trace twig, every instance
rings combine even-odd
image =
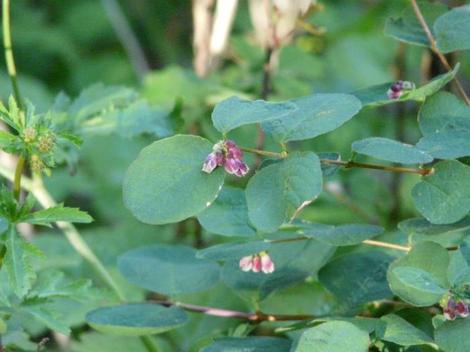
[[[373,164],[361,163],[353,161],[346,161],[327,159],[321,159],[320,162],[324,164],[331,164],[341,166],[347,168],[362,168],[379,170],[391,172],[402,173],[411,173],[418,174],[424,176],[434,173],[432,168],[428,169],[425,168],[419,169],[400,167],[381,165],[377,164]],[[257,155],[281,159],[286,157],[288,153],[280,153],[249,148],[242,147],[241,149],[246,152],[252,153]]]
[[[299,315],[277,314],[268,314],[261,312],[252,313],[211,307],[196,305],[180,302],[176,302],[165,300],[150,301],[164,306],[176,306],[188,311],[219,317],[247,320],[254,323],[259,323],[265,321],[290,321],[311,320],[315,318],[313,315]]]
[[[422,27],[428,39],[431,49],[439,59],[447,71],[452,71],[452,68],[447,59],[437,46],[437,43],[424,17],[416,0],[411,0],[412,6],[416,16]],[[456,75],[454,80],[459,91],[466,103],[470,106],[470,100],[467,95],[460,81]]]
[[[101,0],[103,6],[111,24],[115,31],[129,58],[139,79],[142,80],[145,75],[150,71],[150,67],[143,50],[138,40],[124,14],[119,4],[116,0]]]

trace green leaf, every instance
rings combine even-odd
[[[467,5],[454,8],[448,12],[440,16],[434,23],[433,27],[438,48],[444,53],[449,53],[455,51],[467,50],[470,49],[470,39],[468,35],[470,31],[470,5]]]
[[[295,347],[290,350],[294,352],[367,352],[369,347],[370,342],[368,333],[360,329],[351,323],[343,321],[330,321],[304,331],[301,335]]]
[[[407,43],[425,46],[429,46],[429,42],[427,37],[411,6],[410,5],[405,8],[401,17],[395,18],[389,18],[386,22],[384,31],[386,35]],[[431,25],[439,16],[447,11],[447,6],[440,3],[430,3],[426,1],[418,1],[419,6],[428,25]]]
[[[444,225],[439,225],[433,224],[422,218],[414,218],[403,221],[398,224],[399,229],[409,235],[409,241],[412,245],[424,241],[432,241],[438,243],[444,247],[458,246],[466,235],[470,234],[470,218],[467,217],[457,223]]]
[[[209,346],[202,349],[201,352],[219,352],[223,351],[230,352],[284,352],[289,350],[291,343],[289,340],[280,338],[270,337],[262,337],[254,336],[252,337],[247,337],[243,338],[233,337],[222,338],[217,340]]]
[[[470,319],[460,319],[453,321],[446,321],[435,330],[435,340],[438,345],[443,351],[450,352],[466,352],[470,351],[470,341],[467,337],[470,330]]]
[[[61,222],[84,223],[89,223],[93,221],[93,218],[87,213],[76,208],[65,207],[61,204],[54,207],[49,208],[41,210],[31,213],[27,214],[19,219],[20,222],[28,223],[38,225],[42,225],[46,226],[52,223],[63,221]]]
[[[261,100],[250,101],[241,99],[235,96],[233,96],[217,104],[212,113],[212,121],[216,129],[221,133],[225,134],[238,127],[249,124],[259,123],[270,120],[281,118],[296,111],[296,106],[289,102],[278,103],[268,102]]]
[[[431,274],[421,269],[415,267],[407,266],[399,266],[393,269],[393,274],[399,282],[405,286],[414,290],[418,290],[423,292],[428,293],[439,295],[443,295],[447,290],[440,286],[436,278]]]
[[[374,251],[376,252],[351,253],[340,256],[334,259],[321,269],[319,273],[319,280],[328,290],[336,296],[341,304],[341,309],[347,312],[358,309],[364,304],[371,301],[389,298],[393,295],[386,281],[386,276],[387,268],[394,258],[382,252]]]
[[[291,153],[289,157],[277,163],[272,164],[263,168],[254,175],[250,180],[247,186],[246,191],[249,218],[255,227],[259,230],[265,232],[273,232],[277,230],[281,224],[290,218],[299,207],[316,198],[322,192],[322,176],[320,162],[317,156],[311,152],[301,153]]]
[[[7,231],[9,226],[9,222],[5,217],[1,216],[0,217],[0,235]]]
[[[347,224],[334,227],[329,230],[323,231],[303,231],[305,235],[335,246],[349,246],[359,244],[363,241],[381,234],[384,230],[382,227],[373,225],[363,224]]]
[[[28,304],[21,307],[21,310],[31,315],[38,321],[42,323],[52,330],[59,332],[66,335],[70,335],[70,329],[68,325],[64,321],[63,317],[59,316],[59,315],[53,308],[48,306],[48,304],[44,304]]]
[[[427,99],[419,113],[419,120],[420,128],[424,136],[417,145],[421,149],[426,151],[437,158],[446,159],[453,159],[470,155],[469,151],[470,147],[470,108],[462,101],[450,93],[445,92],[441,92]]]
[[[8,152],[9,151],[13,151],[17,150],[18,146],[18,145],[20,141],[18,137],[8,132],[1,130],[0,131],[0,149],[1,149]]]
[[[210,205],[216,198],[223,184],[224,178],[223,168],[219,168],[210,174],[205,173],[201,170],[204,160],[212,150],[212,143],[200,137],[186,135],[178,135],[155,142],[142,150],[138,157],[131,165],[127,171],[123,186],[124,203],[137,219],[143,222],[151,224],[161,224],[177,222],[198,214]]]
[[[193,248],[182,246],[160,245],[139,248],[130,251],[121,256],[118,261],[118,267],[122,275],[130,282],[140,287],[163,294],[170,295],[203,291],[215,285],[219,280],[219,266],[213,262],[208,260],[196,258],[196,252]]]
[[[7,270],[9,282],[12,290],[19,298],[24,297],[31,287],[32,283],[36,277],[35,273],[29,261],[29,258],[25,252],[24,241],[16,231],[12,225],[7,233],[7,239],[5,243],[7,251],[5,256],[4,263]]]
[[[253,241],[249,242],[245,242],[229,243],[220,244],[197,251],[196,258],[203,258],[213,260],[219,260],[223,261],[232,259],[239,259],[245,256],[252,255],[269,249],[272,244],[268,241]]]
[[[442,292],[436,289],[429,289],[430,286],[435,285],[447,289],[449,285],[447,277],[447,268],[449,264],[449,256],[446,249],[435,243],[431,242],[423,242],[418,244],[405,256],[399,259],[390,265],[387,275],[387,279],[393,292],[403,300],[411,304],[418,306],[429,306],[438,302],[442,296]],[[423,271],[427,274],[422,276],[419,282],[415,283],[410,282],[410,269],[399,269],[397,268],[407,268],[411,267],[417,270],[413,273],[415,278],[418,279],[417,275]],[[405,281],[401,276],[404,272],[406,276]],[[426,282],[434,282],[427,286]]]
[[[433,342],[432,338],[422,331],[404,319],[394,314],[390,314],[379,318],[386,323],[384,330],[379,336],[380,339],[386,341],[394,343],[399,345],[408,347],[409,346],[428,344],[432,344]]]
[[[457,161],[443,161],[438,163],[434,167],[434,173],[428,176],[423,177],[421,182],[415,185],[412,191],[412,196],[416,207],[423,216],[433,224],[448,224],[456,222],[460,220],[466,216],[470,209],[470,167]]]
[[[360,154],[366,155],[375,158],[392,162],[404,164],[422,164],[431,162],[434,158],[425,152],[417,148],[412,145],[381,137],[373,137],[357,141],[352,144],[352,150]]]
[[[220,193],[215,201],[205,210],[197,216],[199,223],[209,232],[226,236],[230,236],[251,237],[255,235],[255,231],[249,222],[248,211],[245,194],[243,190],[232,187],[225,186]]]
[[[27,296],[31,297],[44,298],[60,297],[78,299],[85,299],[90,297],[91,280],[86,279],[76,280],[69,279],[63,272],[47,270],[41,273],[35,285]]]
[[[72,340],[71,347],[71,351],[76,352],[144,352],[148,352],[147,348],[143,344],[139,337],[119,336],[106,334],[102,334],[97,332],[92,331],[90,332],[82,333],[80,336],[80,341]],[[164,351],[168,352],[168,350],[161,349]]]
[[[87,323],[100,332],[117,334],[127,336],[138,336],[162,333],[179,327],[185,324],[188,320],[186,313],[181,309],[177,307],[165,307],[154,304],[126,304],[116,306],[101,308],[95,310],[87,314],[86,319]]]
[[[298,109],[281,118],[271,120],[263,123],[263,128],[265,132],[273,136],[276,141],[284,143],[290,141],[310,139],[334,130],[342,125],[358,113],[361,108],[361,103],[353,95],[345,94],[316,94],[292,100],[292,102]]]
[[[435,77],[430,81],[424,85],[413,90],[405,92],[402,95],[399,99],[390,99],[387,94],[387,92],[393,82],[385,83],[369,87],[356,91],[353,93],[361,102],[363,106],[372,107],[376,107],[394,103],[396,102],[413,101],[423,102],[427,97],[436,93],[454,78],[460,66],[456,65],[453,70],[444,74]]]

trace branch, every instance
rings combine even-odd
[[[320,162],[324,164],[331,164],[341,166],[347,168],[362,168],[379,170],[391,172],[402,173],[411,173],[418,174],[424,176],[434,173],[432,168],[428,169],[425,168],[421,169],[408,168],[402,167],[398,167],[375,164],[361,163],[353,161],[346,161],[327,159],[321,159]],[[242,148],[241,149],[246,152],[252,153],[257,155],[281,159],[287,157],[287,152],[280,153],[249,148]]]
[[[422,27],[429,41],[431,49],[436,55],[444,66],[446,70],[451,71],[453,70],[447,59],[437,46],[437,43],[421,11],[419,6],[415,0],[411,0],[412,6],[416,16]],[[470,106],[470,100],[467,95],[460,81],[456,75],[454,80],[459,91],[466,103]]]
[[[259,323],[265,321],[290,321],[311,320],[315,318],[313,315],[297,315],[275,314],[268,314],[261,312],[254,313],[230,310],[198,305],[189,304],[181,302],[174,302],[166,300],[154,300],[153,303],[162,305],[167,307],[172,306],[176,306],[188,311],[219,317],[240,319],[249,321],[255,323]]]

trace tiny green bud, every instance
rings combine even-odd
[[[40,173],[44,168],[44,164],[40,157],[39,156],[34,154],[34,155],[31,156],[30,161],[31,170],[36,173]]]
[[[35,129],[30,127],[28,127],[24,129],[23,134],[23,138],[25,143],[29,143],[33,142],[36,138],[37,137],[37,133]]]
[[[47,153],[51,152],[54,146],[55,142],[55,138],[52,132],[48,132],[43,135],[39,136],[37,146],[38,150],[42,153]]]

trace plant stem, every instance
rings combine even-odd
[[[411,3],[416,16],[422,27],[428,39],[431,49],[434,53],[439,59],[445,68],[445,69],[452,72],[452,68],[447,59],[437,46],[436,41],[426,21],[416,0],[411,0]],[[460,93],[467,104],[470,105],[470,100],[457,76],[454,80]]]
[[[14,198],[18,201],[20,197],[21,189],[21,180],[25,164],[25,160],[24,156],[20,155],[18,158],[14,177],[13,188],[13,192]]]
[[[362,168],[379,170],[391,172],[402,173],[411,173],[418,174],[424,176],[431,174],[433,171],[433,169],[419,169],[400,167],[382,165],[374,164],[361,163],[353,161],[346,161],[326,159],[320,159],[321,163],[326,164],[332,164],[342,166],[346,168]],[[241,149],[244,151],[262,156],[277,158],[281,159],[286,157],[286,154],[274,152],[242,147]]]
[[[259,323],[265,321],[288,321],[311,320],[315,318],[313,315],[297,315],[275,314],[268,314],[260,312],[255,313],[238,311],[216,308],[212,307],[195,305],[186,303],[169,301],[165,300],[161,301],[157,300],[151,302],[165,306],[176,306],[188,311],[202,313],[208,315],[227,318],[231,318],[247,320],[251,322]]]
[[[11,83],[13,89],[13,93],[17,104],[20,110],[23,110],[23,104],[17,81],[16,69],[12,46],[11,32],[10,19],[10,0],[3,0],[2,14],[3,28],[3,43],[4,47],[6,64],[8,73]]]
[[[401,251],[407,252],[411,250],[411,247],[399,245],[391,243],[379,241],[371,240],[363,240],[362,244],[375,246],[389,249],[393,249]],[[309,240],[313,239],[310,237],[304,236],[301,236],[297,237],[293,237],[275,240],[268,240],[269,243],[276,244],[282,243],[300,241]]]

